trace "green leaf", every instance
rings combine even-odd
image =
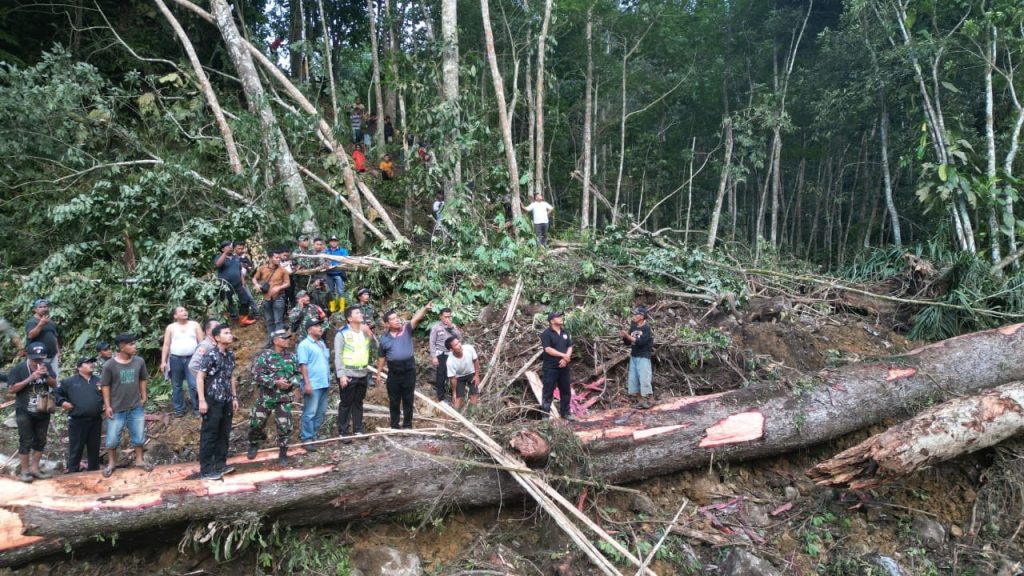
[[[948,177],[947,174],[947,164],[941,164],[938,169],[938,176],[942,182],[946,182]]]
[[[942,81],[941,83],[943,87],[944,87],[948,90],[954,93],[960,93],[960,90],[957,88],[951,83],[947,81]]]

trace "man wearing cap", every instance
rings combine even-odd
[[[572,359],[573,343],[570,335],[563,330],[564,320],[564,312],[556,311],[548,314],[549,327],[541,334],[540,339],[543,350],[542,359],[543,363],[542,378],[543,386],[541,410],[549,416],[555,388],[559,389],[560,401],[559,410],[562,417],[568,421],[576,421],[570,410],[571,388],[571,377],[569,365]]]
[[[380,353],[377,363],[376,383],[380,385],[382,381],[382,371],[386,361],[388,368],[387,388],[389,400],[390,424],[392,428],[412,428],[412,419],[416,372],[415,368],[413,332],[428,310],[432,310],[433,302],[429,302],[417,311],[409,322],[405,323],[394,309],[384,313],[384,322],[387,327],[380,339],[379,349]]]
[[[300,342],[307,336],[305,325],[311,321],[321,321],[326,319],[326,314],[321,307],[311,302],[310,294],[305,290],[300,290],[297,294],[297,305],[291,309],[288,315],[288,324],[291,328],[291,331],[299,334]]]
[[[379,314],[375,307],[370,301],[371,297],[371,293],[369,289],[364,287],[359,289],[356,293],[357,304],[362,311],[363,315],[363,325],[368,327],[371,332],[374,331],[379,320]]]
[[[235,255],[232,241],[223,241],[220,245],[220,253],[213,259],[218,278],[228,285],[221,289],[221,298],[225,300],[230,316],[233,321],[237,320],[241,326],[247,326],[255,323],[255,319],[251,318],[253,304],[251,295],[245,285],[245,273],[240,259]],[[237,298],[237,308],[235,308],[235,298]]]
[[[296,353],[302,377],[304,402],[300,430],[300,440],[304,443],[314,442],[326,412],[330,370],[328,349],[322,340],[324,328],[320,320],[306,322],[307,336],[299,344]],[[306,451],[316,451],[315,446],[309,445]]]
[[[459,410],[468,396],[469,403],[476,404],[478,399],[480,380],[480,367],[478,354],[472,345],[462,343],[460,338],[456,336],[449,336],[445,342],[445,348],[452,353],[446,357],[447,371],[451,378],[451,387],[454,407]]]
[[[285,268],[281,266],[281,257],[284,251],[280,249],[274,249],[269,255],[268,261],[260,267],[252,278],[252,283],[255,288],[263,293],[264,319],[266,323],[268,336],[274,331],[284,329],[285,307],[285,291],[290,284],[290,276]]]
[[[199,400],[199,411],[202,416],[199,453],[200,478],[204,480],[218,480],[235,469],[226,465],[226,461],[233,415],[238,408],[236,362],[234,351],[228,347],[235,341],[229,326],[219,325],[210,332],[217,345],[206,353],[201,362],[197,378],[197,385]]]
[[[437,401],[442,402],[448,398],[448,382],[449,374],[447,368],[448,355],[449,350],[445,345],[446,341],[453,337],[461,339],[462,335],[459,329],[452,322],[452,309],[445,307],[440,310],[439,321],[432,326],[429,335],[429,348],[432,364],[435,368],[435,377],[434,384]]]
[[[26,323],[27,342],[41,342],[45,347],[46,356],[55,376],[59,373],[59,363],[60,355],[58,331],[50,316],[48,300],[40,298],[33,303],[33,314]]]
[[[624,342],[631,345],[631,350],[628,377],[628,393],[634,401],[639,393],[640,397],[637,407],[641,409],[650,408],[653,394],[652,382],[651,352],[653,345],[653,335],[647,320],[649,311],[643,306],[637,306],[632,312],[632,317],[629,329],[620,331],[620,335]]]
[[[103,477],[111,477],[116,466],[118,445],[126,425],[135,451],[135,465],[151,472],[153,466],[144,460],[145,428],[145,415],[144,408],[148,394],[147,387],[148,371],[142,358],[137,356],[136,338],[131,334],[123,333],[116,336],[114,342],[119,352],[105,364],[101,377],[102,392],[105,415],[107,419],[106,432],[106,447],[109,461],[103,472]]]
[[[373,334],[363,323],[363,312],[358,306],[349,306],[344,313],[347,323],[335,334],[334,349],[335,370],[340,390],[338,423],[340,436],[347,436],[349,420],[351,419],[353,434],[363,434],[363,403],[367,391],[370,348],[374,343]]]
[[[165,329],[161,356],[160,373],[168,375],[172,385],[172,403],[176,417],[185,416],[187,407],[181,384],[187,382],[189,396],[193,411],[198,409],[198,400],[195,377],[187,368],[204,335],[198,322],[189,319],[188,309],[180,306],[174,309],[173,320]]]
[[[288,442],[292,433],[292,401],[301,401],[302,378],[295,354],[288,350],[291,340],[291,334],[283,329],[271,334],[273,348],[262,351],[253,363],[252,375],[259,388],[260,394],[250,413],[249,447],[247,453],[247,459],[255,459],[261,443],[266,438],[265,429],[268,418],[273,414],[277,428],[278,461],[280,465],[287,465]]]
[[[96,359],[93,372],[95,374],[102,374],[102,370],[108,360],[109,361],[113,356],[113,352],[109,343],[105,341],[100,341],[95,345],[96,355]]]
[[[295,270],[292,275],[300,277],[297,279],[292,278],[299,289],[308,290],[314,276],[317,272],[319,265],[318,259],[310,258],[311,250],[309,235],[298,235],[298,243],[294,253]]]
[[[328,307],[331,313],[338,312],[343,312],[345,307],[345,275],[339,261],[329,260],[326,263],[327,267],[326,272],[327,284],[328,288],[332,295]],[[325,252],[326,255],[338,257],[345,257],[349,255],[348,249],[340,247],[340,239],[336,236],[332,235],[329,239],[328,243],[329,247]]]
[[[47,362],[46,345],[41,342],[31,342],[26,348],[27,360],[13,366],[8,374],[9,387],[8,392],[16,395],[15,406],[15,417],[18,431],[19,479],[24,482],[31,482],[36,478],[48,478],[47,474],[43,473],[39,468],[50,420],[47,404],[49,400],[49,392],[56,384],[56,375],[51,364]]]
[[[87,462],[87,470],[94,471],[100,469],[100,458],[99,454],[103,408],[103,398],[100,389],[100,380],[94,373],[96,357],[82,357],[76,362],[77,374],[61,381],[56,387],[55,405],[68,413],[68,432],[69,442],[66,465],[66,473],[79,472],[84,450]]]

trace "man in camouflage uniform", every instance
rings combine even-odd
[[[306,290],[300,290],[297,294],[297,304],[291,310],[288,315],[288,324],[292,329],[292,331],[298,332],[300,341],[306,337],[306,324],[311,320],[321,321],[326,318],[326,314],[321,307],[311,302],[311,298],[309,294]]]
[[[255,382],[259,386],[260,394],[250,414],[249,448],[247,454],[248,459],[255,459],[261,442],[265,437],[265,427],[268,419],[272,413],[276,421],[279,452],[278,462],[283,466],[287,464],[288,441],[293,430],[291,414],[292,402],[301,400],[301,392],[302,380],[295,354],[288,350],[291,334],[284,330],[277,330],[272,335],[273,348],[264,350],[255,360],[252,371]]]

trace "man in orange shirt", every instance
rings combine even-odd
[[[356,144],[353,151],[352,155],[356,171],[362,173],[366,172],[366,160],[360,144]]]
[[[379,166],[383,180],[392,180],[394,177],[394,165],[389,155],[385,154]]]
[[[282,255],[287,249],[273,249],[269,256],[269,260],[259,268],[252,278],[253,286],[263,294],[264,317],[266,322],[268,335],[278,330],[283,330],[285,325],[285,291],[290,284],[290,275],[280,264]]]

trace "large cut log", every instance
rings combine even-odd
[[[984,392],[978,395],[953,399],[929,409],[909,420],[891,428],[817,465],[808,472],[809,477],[822,485],[847,485],[854,490],[874,487],[932,465],[1000,443],[1024,430],[1024,382],[1014,382]]]
[[[150,474],[134,469],[119,471],[107,481],[97,473],[76,474],[26,485],[5,477],[0,482],[0,565],[14,565],[106,533],[126,534],[256,511],[268,519],[290,524],[313,524],[435,508],[483,506],[522,496],[522,488],[506,473],[493,468],[464,466],[466,440],[454,434],[427,436],[415,430],[396,435],[361,439],[357,443],[293,459],[302,468],[282,470],[268,463],[233,459],[239,470],[218,483],[188,478],[197,471],[194,464],[163,465]],[[777,382],[706,396],[671,399],[645,411],[622,408],[596,413],[575,424],[547,423],[493,428],[490,433],[503,444],[524,426],[546,435],[552,425],[571,429],[586,452],[591,473],[608,482],[624,482],[706,465],[709,460],[736,461],[769,456],[827,441],[892,417],[905,417],[924,401],[977,392],[1024,377],[1024,324],[947,339],[883,361],[844,366],[819,373],[813,384],[804,382],[796,388]],[[556,451],[573,450],[571,446],[555,444]]]

